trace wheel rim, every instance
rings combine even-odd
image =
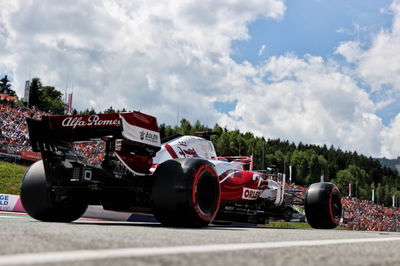
[[[206,165],[200,168],[195,176],[195,181],[193,189],[193,200],[195,207],[200,217],[204,220],[209,221],[214,218],[218,209],[220,201],[220,196],[219,183],[215,171]]]
[[[330,198],[330,202],[329,200],[330,206],[330,213],[332,220],[335,224],[339,224],[341,216],[342,208],[339,192],[337,188],[334,188],[331,193]]]
[[[212,211],[215,207],[217,200],[218,196],[218,192],[215,187],[215,177],[210,174],[210,173],[207,172],[200,176],[197,186],[196,200],[202,212],[207,213],[212,212]]]

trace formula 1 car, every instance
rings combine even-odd
[[[105,210],[151,213],[162,225],[184,227],[201,227],[217,221],[232,222],[259,223],[264,224],[269,217],[290,220],[292,215],[294,203],[303,205],[308,223],[314,228],[335,228],[339,223],[342,208],[339,190],[334,184],[326,182],[312,184],[305,193],[286,187],[285,175],[277,173],[266,173],[252,170],[252,157],[235,156],[227,157],[217,157],[213,144],[207,139],[195,136],[175,136],[161,142],[156,118],[139,112],[86,115],[63,115],[43,116],[41,120],[27,119],[32,150],[42,154],[42,160],[35,163],[24,174],[20,193],[22,204],[29,215],[37,220],[53,222],[71,222],[81,217],[89,205],[102,205]],[[105,142],[105,154],[100,165],[91,165],[85,162],[83,158],[72,152],[73,142],[91,140],[100,139]]]

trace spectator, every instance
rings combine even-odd
[[[46,113],[38,111],[33,108],[31,109],[24,107],[20,107],[7,103],[0,103],[0,142],[6,147],[8,151],[15,153],[21,151],[31,151],[29,140],[29,136],[27,126],[25,121],[27,117],[32,117],[36,119],[40,119],[42,115],[46,114]]]
[[[356,230],[379,231],[398,231],[400,225],[398,219],[400,213],[398,208],[394,208],[386,207],[381,205],[375,204],[371,201],[365,200],[360,200],[356,198],[348,197],[347,196],[342,198],[343,210],[343,218],[344,226],[349,229]]]

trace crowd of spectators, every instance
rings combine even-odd
[[[103,160],[105,153],[105,142],[103,141],[83,141],[79,142],[74,142],[73,147],[73,152],[77,155],[83,158],[84,162],[88,164],[96,166],[100,165]]]
[[[287,183],[285,187],[285,190],[289,192],[293,197],[293,201],[297,203],[298,203],[302,202],[305,197],[306,192],[307,188],[302,186],[297,185],[292,183]]]
[[[363,200],[359,200],[356,198],[346,196],[342,198],[343,210],[343,218],[342,223],[343,227],[352,230],[385,231],[396,231],[400,230],[400,224],[398,218],[400,214],[399,208],[391,208],[376,204],[371,201]],[[46,114],[35,109],[18,106],[5,101],[0,101],[0,150],[6,150],[11,153],[17,153],[21,151],[31,151],[27,126],[25,121],[27,117],[31,117],[35,119],[41,119],[41,116]],[[98,165],[103,161],[105,150],[105,145],[103,141],[91,141],[89,142],[75,142],[73,145],[73,152],[78,156],[83,158],[87,164]],[[305,196],[306,188],[289,183],[286,187],[299,196],[294,198],[295,201],[300,201]]]
[[[36,119],[41,119],[42,115],[46,115],[47,113],[39,111],[34,108],[29,108],[22,106],[17,106],[10,102],[2,101],[0,104],[0,149],[13,154],[23,151],[31,151],[31,149],[26,121],[28,117]],[[100,164],[103,159],[105,148],[103,141],[92,141],[90,142],[77,142],[73,144],[73,152],[78,156],[82,157],[86,163],[94,165]]]
[[[31,149],[29,141],[29,136],[27,126],[25,121],[27,117],[31,117],[39,120],[44,113],[32,108],[20,107],[8,102],[0,102],[0,149],[7,149],[7,151],[11,153],[15,153],[21,151],[30,151]]]
[[[354,230],[381,231],[400,231],[400,224],[399,217],[400,213],[399,208],[395,208],[387,207],[380,205],[368,200],[360,200],[356,198],[347,196],[342,198],[343,210],[343,226],[349,229]]]

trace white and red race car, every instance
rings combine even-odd
[[[300,192],[286,187],[285,174],[252,171],[252,157],[238,156],[218,157],[211,141],[204,138],[193,136],[174,136],[161,142],[156,118],[139,112],[122,113],[89,115],[65,115],[43,116],[41,120],[27,119],[31,143],[33,150],[41,153],[43,160],[35,163],[25,173],[21,187],[21,201],[27,213],[34,218],[42,221],[69,222],[78,219],[85,211],[88,205],[102,205],[106,210],[152,213],[163,225],[172,226],[201,227],[217,221],[256,223],[264,224],[269,217],[291,220],[293,203],[304,205],[307,221],[314,228],[335,228],[339,223],[342,210],[339,190],[334,184],[326,182],[312,184],[303,196]],[[105,155],[101,164],[96,166],[85,163],[80,157],[72,152],[72,142],[100,139],[106,142]]]

